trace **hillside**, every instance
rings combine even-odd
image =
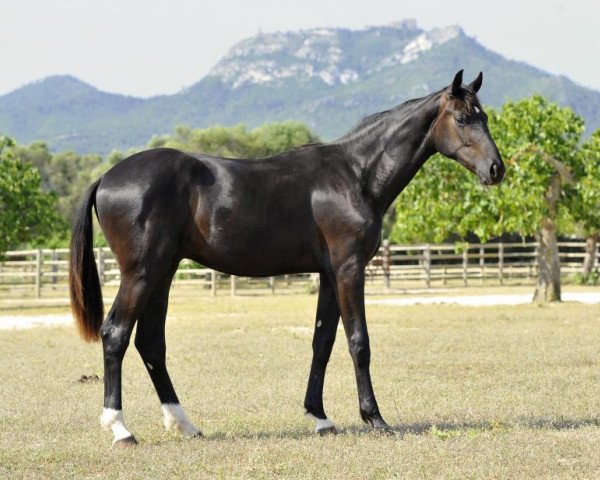
[[[554,76],[523,63],[509,60],[485,48],[455,26],[423,31],[411,19],[389,25],[355,30],[328,28],[261,34],[242,41],[232,47],[226,56],[199,82],[178,94],[144,99],[102,92],[70,76],[54,76],[28,85],[0,97],[0,132],[11,135],[24,143],[39,139],[46,141],[54,150],[73,149],[79,152],[106,152],[145,144],[152,135],[170,132],[179,123],[201,128],[215,123],[228,124],[244,123],[251,127],[270,121],[294,118],[303,121],[326,140],[342,134],[363,116],[393,106],[410,98],[422,96],[447,84],[457,70],[464,67],[467,77],[473,77],[482,69],[485,78],[481,96],[484,103],[499,107],[504,101],[539,93],[573,109],[585,118],[589,130],[600,127],[600,93],[577,85],[565,77]]]

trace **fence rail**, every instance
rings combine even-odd
[[[385,241],[366,269],[367,283],[380,286],[385,290],[411,282],[423,282],[428,288],[434,283],[462,282],[465,286],[472,282],[496,282],[500,284],[512,279],[529,279],[537,276],[537,242],[466,244],[460,248],[452,244],[393,245]],[[45,290],[66,290],[68,273],[68,249],[38,249],[6,252],[5,259],[0,265],[0,290],[16,294],[25,292],[40,298]],[[174,280],[174,285],[194,285],[207,289],[214,295],[220,290],[228,290],[233,296],[241,289],[268,289],[273,292],[280,288],[293,288],[308,289],[315,279],[309,274],[288,275],[258,279],[224,275],[210,269],[201,267],[188,260],[182,260]],[[562,274],[580,273],[585,255],[585,241],[571,241],[558,243]],[[101,285],[119,285],[120,275],[117,263],[110,250],[106,247],[94,249]],[[600,261],[600,253],[598,247],[595,253],[595,265]]]

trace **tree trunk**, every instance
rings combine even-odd
[[[537,282],[533,300],[539,303],[561,301],[560,263],[559,259],[556,232],[554,224],[551,219],[543,219],[540,232],[537,237],[539,243],[538,254],[538,267],[539,269]]]
[[[600,237],[600,233],[598,232],[593,234],[588,235],[586,239],[586,248],[585,255],[582,267],[582,275],[584,280],[588,279],[595,265],[596,257],[596,253],[598,241]]]
[[[539,303],[561,301],[560,259],[559,258],[555,223],[557,202],[559,201],[562,184],[560,174],[556,173],[546,193],[546,199],[548,203],[548,216],[542,219],[540,231],[536,236],[539,243],[538,254],[538,267],[539,269],[537,282],[533,300]]]

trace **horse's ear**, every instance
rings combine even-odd
[[[463,71],[461,68],[461,70],[457,72],[452,83],[451,90],[451,94],[456,97],[460,97],[461,93],[462,80],[463,76]]]
[[[480,89],[482,85],[483,77],[482,72],[480,72],[476,79],[468,86],[473,90],[473,92],[477,93]]]

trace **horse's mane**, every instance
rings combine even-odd
[[[446,90],[447,86],[443,88],[423,97],[410,99],[393,108],[372,114],[365,117],[361,120],[348,132],[342,138],[346,137],[386,119],[392,115],[400,115],[404,112],[410,112],[415,107],[420,105],[433,96],[437,95]],[[482,107],[475,92],[468,85],[464,85],[460,88],[463,92],[461,98],[465,103],[467,112],[470,114],[474,106]]]
[[[446,88],[433,92],[426,96],[407,100],[393,108],[372,114],[365,117],[357,123],[353,129],[352,129],[345,135],[342,138],[375,124],[387,118],[391,115],[396,115],[401,114],[404,112],[412,111],[413,108],[420,105],[431,97],[440,93]]]

